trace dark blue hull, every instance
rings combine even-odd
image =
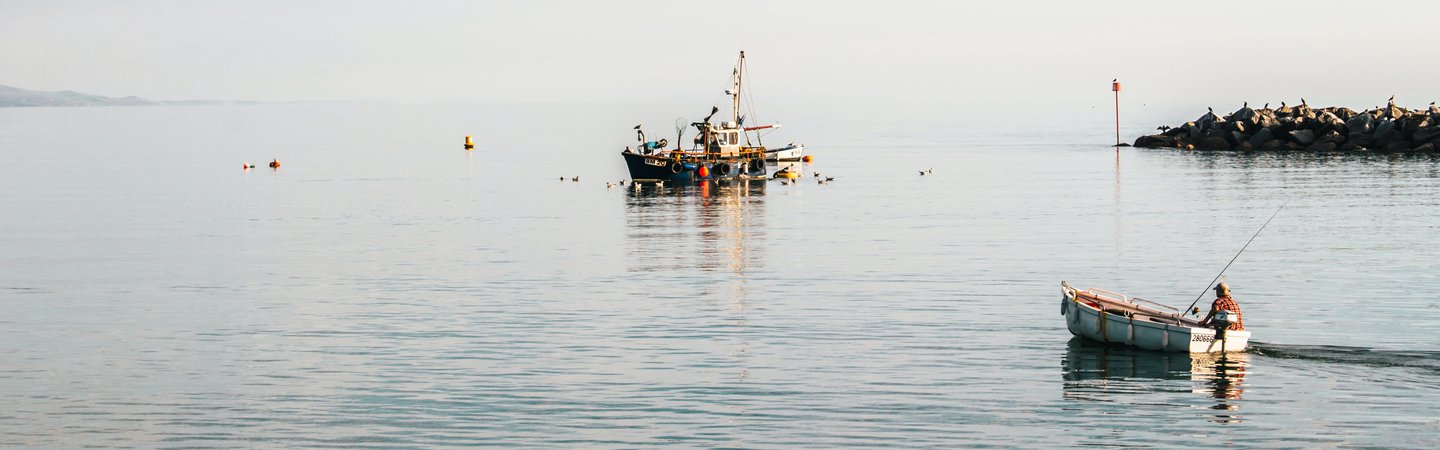
[[[679,160],[660,155],[643,155],[627,151],[621,153],[624,158],[632,180],[639,181],[663,181],[689,183],[701,180],[724,180],[745,177],[764,177],[766,173],[763,158],[758,156],[748,158],[726,158],[704,161],[692,157]],[[707,176],[700,176],[702,166]]]

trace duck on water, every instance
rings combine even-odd
[[[741,91],[744,87],[745,56],[742,50],[732,77],[730,88],[726,92],[732,99],[732,114],[730,119],[712,123],[712,119],[720,110],[715,106],[703,121],[690,123],[698,132],[689,151],[681,149],[678,136],[675,148],[667,150],[668,140],[647,141],[640,126],[636,126],[638,143],[634,151],[627,147],[622,153],[633,182],[652,183],[667,181],[690,182],[709,180],[764,179],[766,171],[765,160],[766,148],[758,143],[751,145],[750,132],[760,127],[743,128],[744,117],[740,115],[741,107]],[[677,124],[677,133],[683,137],[685,123],[681,119]]]

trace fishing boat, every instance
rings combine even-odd
[[[741,115],[741,92],[744,87],[745,55],[742,50],[730,81],[730,88],[725,91],[732,99],[732,112],[730,120],[711,121],[720,108],[714,107],[704,120],[687,124],[697,130],[691,149],[682,149],[680,141],[686,128],[684,119],[677,120],[677,140],[674,148],[668,148],[669,142],[665,138],[649,142],[640,126],[636,126],[638,144],[634,150],[627,147],[622,153],[632,180],[643,183],[679,182],[686,183],[707,180],[764,179],[766,172],[765,160],[766,148],[756,140],[752,145],[750,132],[774,127],[774,125],[744,128],[743,124],[745,117]]]
[[[1123,344],[1149,350],[1196,353],[1236,352],[1246,350],[1251,333],[1247,331],[1228,330],[1201,325],[1199,321],[1185,317],[1184,311],[1162,304],[1101,289],[1078,290],[1062,280],[1061,314],[1065,317],[1068,330],[1074,335],[1101,342]],[[1218,324],[1229,324],[1229,313],[1221,311],[1212,320]]]

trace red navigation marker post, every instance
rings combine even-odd
[[[1121,89],[1121,84],[1119,83],[1117,79],[1112,80],[1112,90],[1115,96],[1115,107],[1116,129],[1116,142],[1117,152],[1120,145],[1121,145],[1120,134],[1120,126],[1118,98],[1118,95]]]

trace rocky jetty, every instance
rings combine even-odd
[[[1138,137],[1133,146],[1148,148],[1173,148],[1214,151],[1305,151],[1316,152],[1339,151],[1432,152],[1440,145],[1440,108],[1432,102],[1427,109],[1409,109],[1396,106],[1392,98],[1387,106],[1360,111],[1342,107],[1311,108],[1302,98],[1300,105],[1289,106],[1282,102],[1279,108],[1271,109],[1268,104],[1260,109],[1252,109],[1246,103],[1241,109],[1222,117],[1212,110],[1196,120],[1174,127],[1160,126],[1161,134]]]

